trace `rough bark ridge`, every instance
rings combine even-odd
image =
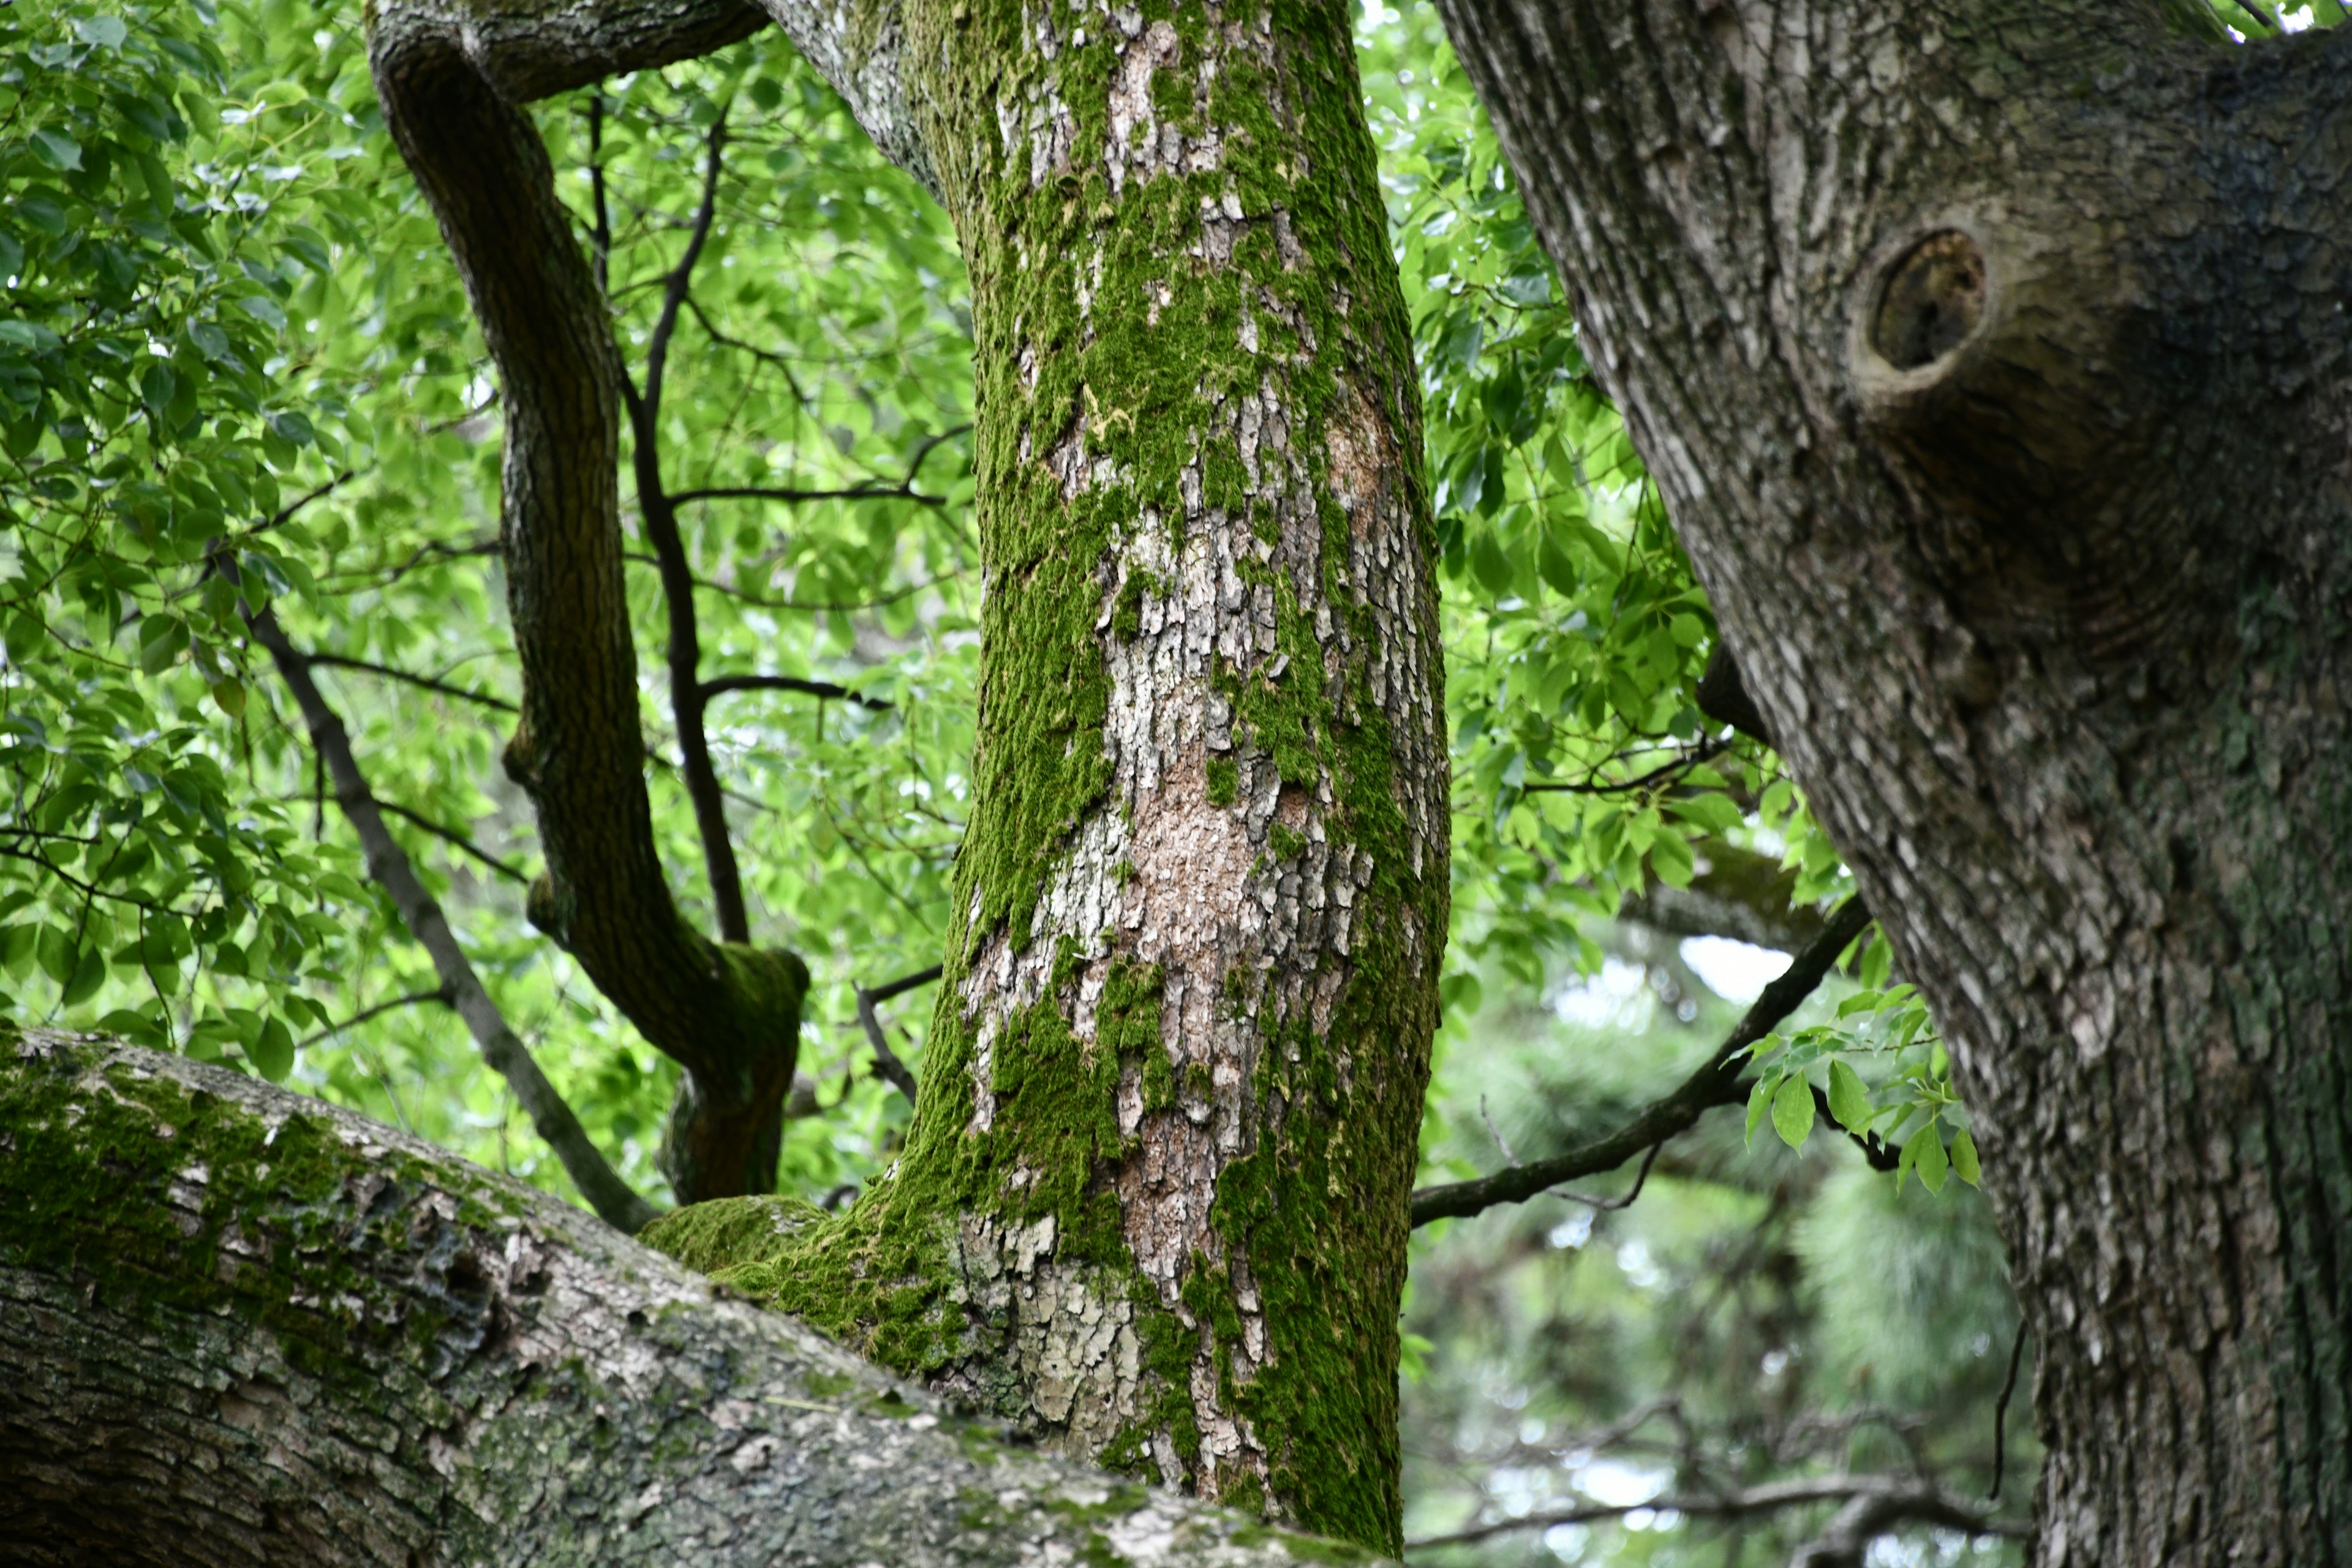
[[[2344,910],[2352,908],[2352,727],[2347,727],[2347,290],[2352,288],[2352,36],[2312,35],[2235,47],[2168,29],[2151,5],[1736,0],[1631,7],[1592,0],[1442,0],[1455,44],[1491,110],[1540,234],[1573,289],[1592,353],[1664,493],[1756,700],[1950,1040],[2039,1348],[2041,1564],[2352,1562],[2352,1003]]]
[[[603,77],[702,54],[756,30],[761,15],[730,0],[623,4],[590,7],[380,5],[371,13],[371,64],[390,129],[441,222],[500,375],[505,421],[503,541],[516,641],[524,674],[524,711],[505,762],[536,803],[548,872],[531,892],[530,918],[564,945],[646,1039],[687,1068],[664,1142],[661,1164],[681,1203],[772,1188],[808,973],[797,955],[706,939],[676,909],[653,844],[618,517],[619,373],[604,300],[556,193],[545,149],[521,103]]]
[[[980,525],[988,579],[974,816],[959,865],[961,913],[908,1155],[845,1222],[766,1210],[673,1219],[656,1239],[1069,1449],[1379,1546],[1399,1540],[1394,1379],[1409,1193],[1446,914],[1446,785],[1441,680],[1409,335],[1388,247],[1344,6],[1176,5],[1150,17],[1120,7],[995,2],[907,7],[908,105],[972,269],[979,385]]]
[[[1227,1568],[1363,1559],[1335,1544],[1283,1536],[1226,1511],[1008,1445],[1002,1431],[955,1417],[786,1319],[732,1299],[567,1205],[383,1126],[219,1068],[108,1042],[39,1033],[0,1039],[0,1558],[32,1565],[531,1564],[906,1565],[909,1568],[1120,1562],[1160,1568]]]

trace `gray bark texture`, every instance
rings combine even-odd
[[[1120,1563],[1223,1568],[1371,1559],[1349,1548],[1273,1531],[1232,1512],[1021,1447],[866,1365],[794,1321],[742,1302],[570,1206],[377,1123],[228,1071],[96,1038],[33,1032],[0,1041],[0,1562],[48,1565],[600,1564],[972,1565]]]
[[[1590,350],[1664,492],[1752,696],[1949,1040],[2038,1351],[2039,1564],[2336,1564],[2352,1553],[2352,1003],[2346,923],[2352,897],[2352,730],[2347,730],[2347,293],[2352,293],[2352,34],[2310,34],[2231,47],[2149,4],[1859,4],[1853,0],[1441,0],[1457,49],[1489,108],[1539,234],[1572,290]]]

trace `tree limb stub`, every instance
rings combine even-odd
[[[1812,993],[1846,947],[1866,929],[1870,917],[1860,898],[1851,898],[1832,915],[1821,933],[1760,995],[1709,1059],[1670,1093],[1653,1102],[1617,1131],[1553,1157],[1515,1165],[1488,1176],[1417,1190],[1411,1200],[1411,1222],[1416,1226],[1444,1218],[1467,1216],[1500,1204],[1524,1202],[1564,1182],[1607,1172],[1691,1127],[1706,1110],[1744,1100],[1748,1090],[1741,1072],[1743,1054],[1766,1036]]]
[[[525,700],[506,763],[537,806],[548,873],[532,888],[529,910],[649,1041],[687,1068],[665,1135],[661,1163],[681,1202],[768,1190],[772,1184],[808,972],[796,954],[707,939],[679,914],[655,849],[636,707],[636,667],[626,605],[618,506],[620,369],[603,297],[556,192],[546,150],[520,103],[618,71],[650,68],[706,52],[756,29],[759,14],[719,0],[688,0],[684,5],[617,4],[575,8],[520,5],[474,16],[419,4],[388,4],[371,12],[370,60],[390,130],[441,224],[499,373],[506,419],[502,531]]]
[[[579,1191],[602,1217],[625,1233],[635,1234],[658,1212],[619,1177],[512,1029],[476,973],[438,904],[419,880],[407,856],[387,828],[341,722],[311,678],[308,661],[281,629],[271,609],[247,617],[252,635],[270,654],[302,713],[316,752],[333,778],[337,802],[360,839],[370,876],[389,894],[412,935],[425,949],[443,984],[439,995],[461,1016],[488,1064],[503,1078]]]
[[[426,1564],[766,1565],[938,1568],[1118,1560],[1144,1568],[1258,1568],[1295,1562],[1371,1561],[1332,1544],[1275,1532],[1226,1510],[1012,1446],[783,1317],[751,1308],[556,1200],[378,1123],[223,1069],[98,1038],[37,1031],[0,1041],[0,1558],[69,1568],[186,1563],[407,1568]]]

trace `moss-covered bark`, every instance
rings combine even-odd
[[[1049,1562],[1152,1568],[1241,1568],[1361,1559],[1362,1554],[1028,1450],[859,1363],[803,1327],[732,1299],[567,1205],[379,1124],[221,1069],[99,1039],[4,1032],[0,1048],[0,1560],[67,1568],[511,1564],[520,1565],[983,1568]]]
[[[677,1215],[656,1242],[1076,1452],[1380,1547],[1397,1543],[1396,1316],[1446,896],[1445,750],[1414,374],[1342,5],[1159,4],[1139,8],[961,0],[905,9],[915,121],[971,265],[978,343],[980,520],[987,581],[976,806],[959,870],[960,910],[915,1128],[900,1164],[838,1221],[771,1206]]]

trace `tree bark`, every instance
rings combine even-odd
[[[1414,375],[1342,5],[1254,16],[1192,3],[1156,21],[1092,5],[1045,17],[1002,1],[898,8],[898,78],[865,56],[861,90],[902,110],[972,268],[979,390],[979,521],[987,581],[974,813],[959,866],[959,916],[907,1155],[847,1218],[778,1226],[730,1212],[681,1215],[655,1233],[662,1244],[1015,1421],[1054,1446],[1383,1548],[1401,1539],[1394,1376],[1407,1212],[1446,914],[1447,785],[1439,656]]]
[[[530,897],[530,919],[562,943],[647,1040],[686,1068],[664,1140],[660,1163],[681,1203],[772,1189],[808,971],[796,954],[705,938],[676,909],[655,847],[637,715],[636,664],[626,605],[618,506],[620,373],[603,298],[558,197],[544,147],[520,103],[621,70],[650,68],[711,50],[757,28],[759,14],[728,0],[661,5],[625,3],[589,7],[499,6],[478,16],[415,5],[386,5],[371,13],[371,64],[390,129],[441,223],[500,375],[506,420],[502,538],[525,701],[505,764],[535,801],[548,869]]]
[[[959,916],[908,1153],[843,1220],[774,1204],[675,1216],[661,1243],[1064,1448],[1382,1548],[1401,1540],[1394,1377],[1409,1198],[1446,921],[1447,784],[1439,656],[1414,375],[1343,5],[1248,16],[1196,0],[1155,21],[1104,6],[1040,19],[1012,0],[820,9],[779,0],[771,9],[885,148],[943,197],[972,269],[979,384],[979,521],[987,580],[974,814],[959,863]],[[676,960],[635,963],[664,890],[637,828],[643,789],[614,763],[626,686],[612,500],[612,354],[591,272],[570,237],[540,143],[509,100],[572,81],[522,20],[505,18],[494,49],[437,13],[383,12],[372,37],[386,112],[456,250],[507,387],[509,544],[523,658],[573,689],[562,710],[537,686],[509,759],[541,799],[553,894],[549,921],[643,1029],[677,1005]],[[509,55],[534,62],[527,88],[509,79]]]
[[[1585,0],[1441,0],[1457,49],[1491,110],[1537,228],[1573,291],[1583,331],[1713,598],[1747,687],[1949,1040],[2038,1346],[2039,1563],[2336,1563],[2352,1551],[2352,1014],[2343,911],[2352,906],[2352,730],[2347,730],[2347,289],[2352,287],[2352,36],[2315,33],[2234,48],[2168,28],[2158,5],[1738,0],[1632,7]]]
[[[973,1565],[1113,1561],[1186,1568],[1369,1560],[1333,1543],[1280,1535],[1231,1512],[1027,1449],[862,1363],[803,1327],[731,1298],[562,1203],[374,1122],[223,1069],[98,1039],[36,1032],[0,1040],[0,1558],[32,1565],[515,1564]]]

